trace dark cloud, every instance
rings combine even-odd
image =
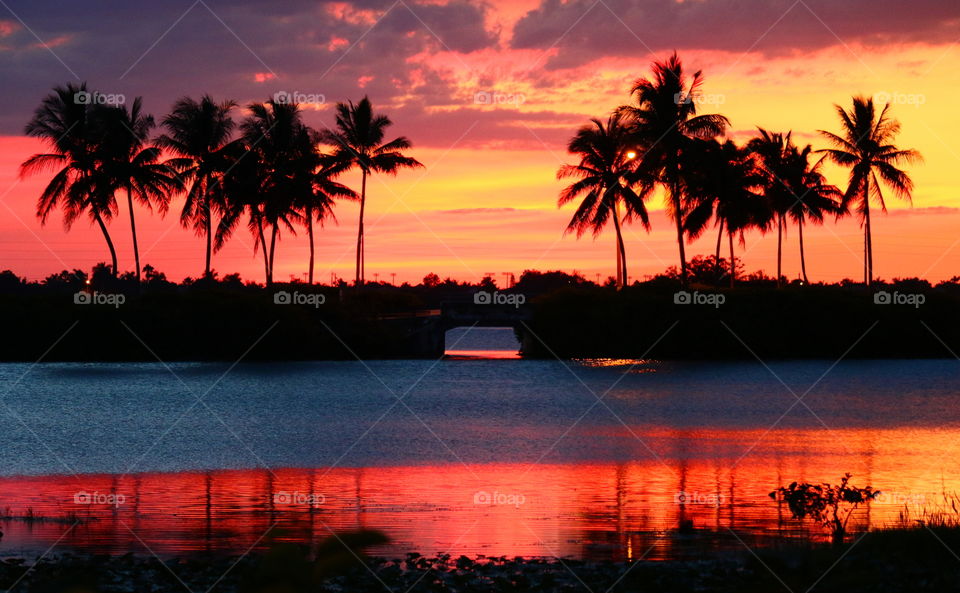
[[[154,1],[108,0],[97,3],[49,0],[8,0],[9,12],[0,6],[0,76],[4,81],[4,108],[0,113],[0,134],[20,133],[34,108],[53,85],[82,80],[105,92],[144,97],[147,109],[161,115],[179,96],[207,93],[244,102],[264,99],[279,91],[321,94],[329,101],[356,99],[366,93],[382,105],[412,95],[436,105],[450,105],[458,100],[447,74],[410,58],[448,50],[467,53],[498,44],[498,33],[484,28],[487,5],[466,0],[451,0],[443,4],[407,1],[356,0],[348,3],[299,0],[210,0]]]
[[[790,0],[670,0],[542,0],[541,4],[522,18],[514,28],[512,47],[540,49],[558,47],[559,53],[547,63],[552,69],[572,67],[606,55],[621,55],[648,58],[648,50],[663,52],[675,49],[723,50],[736,52],[755,51],[773,55],[814,50],[843,43],[879,45],[909,42],[950,43],[960,37],[960,3],[953,0]]]

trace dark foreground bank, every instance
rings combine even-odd
[[[153,557],[64,556],[46,559],[31,565],[15,559],[0,563],[0,588],[26,592],[181,592],[186,590],[216,592],[276,592],[339,591],[382,593],[386,590],[406,593],[427,592],[588,591],[613,593],[639,591],[676,592],[732,592],[811,591],[854,593],[952,591],[960,589],[960,564],[953,550],[960,549],[960,529],[920,527],[913,529],[867,533],[842,546],[812,545],[764,549],[683,562],[592,562],[565,560],[448,557],[426,558],[412,553],[401,559],[366,559],[361,566],[357,556],[335,570],[294,547],[275,548],[263,556],[235,558],[188,558],[163,562]]]
[[[729,290],[696,285],[683,290],[670,280],[637,284],[621,291],[591,284],[518,285],[502,292],[492,286],[374,287],[356,288],[279,284],[269,289],[254,285],[214,283],[187,286],[79,288],[73,285],[58,287],[33,285],[0,292],[0,324],[4,329],[0,361],[157,361],[312,360],[370,358],[436,358],[443,355],[445,331],[456,327],[513,326],[527,358],[552,358],[761,359],[782,358],[950,358],[960,349],[960,284],[947,283],[937,286],[907,281],[868,288],[856,286],[747,285]]]

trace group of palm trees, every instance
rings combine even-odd
[[[84,213],[98,224],[111,254],[113,275],[118,275],[118,256],[107,225],[119,212],[117,196],[125,196],[130,218],[137,281],[142,272],[133,202],[165,215],[177,195],[185,196],[179,222],[205,238],[204,278],[212,277],[212,254],[221,249],[244,218],[263,259],[267,286],[273,282],[276,245],[283,230],[295,233],[297,226],[305,226],[310,242],[309,283],[314,283],[314,224],[335,220],[333,209],[337,200],[360,200],[360,215],[356,260],[356,285],[364,285],[364,213],[367,177],[373,173],[397,173],[401,168],[423,166],[416,160],[403,154],[412,144],[403,136],[384,143],[389,117],[374,112],[369,99],[336,104],[336,126],[319,131],[304,124],[299,104],[274,99],[248,105],[246,117],[239,124],[232,117],[239,104],[233,101],[218,102],[206,95],[199,100],[181,97],[160,124],[163,133],[150,138],[157,125],[153,117],[143,112],[141,97],[128,106],[91,101],[86,85],[69,84],[54,89],[43,101],[26,127],[26,134],[43,140],[49,152],[34,155],[21,164],[21,177],[47,170],[55,172],[38,200],[37,214],[43,224],[56,208],[62,210],[67,230]],[[361,188],[359,193],[336,180],[339,175],[353,168],[361,170]]]
[[[664,191],[666,212],[676,225],[681,281],[687,283],[686,241],[700,237],[713,222],[718,234],[715,261],[719,267],[722,240],[725,234],[729,245],[729,279],[732,287],[735,280],[734,238],[744,245],[747,230],[766,232],[776,227],[778,240],[777,283],[782,283],[782,247],[784,231],[791,220],[798,227],[802,280],[808,283],[802,231],[806,223],[821,224],[827,216],[842,217],[854,208],[864,229],[864,283],[870,285],[873,279],[873,251],[870,216],[871,201],[885,211],[884,185],[897,197],[910,201],[913,185],[911,178],[900,166],[921,160],[917,151],[898,149],[893,143],[901,125],[889,116],[889,106],[877,107],[871,98],[854,97],[852,110],[836,107],[842,126],[841,133],[819,132],[832,147],[815,152],[810,145],[801,148],[793,142],[792,133],[773,133],[763,129],[742,146],[724,138],[730,120],[719,114],[697,114],[703,80],[700,70],[688,78],[676,52],[668,60],[653,62],[653,78],[640,78],[630,90],[635,104],[618,107],[605,122],[594,118],[571,139],[567,148],[580,162],[560,168],[556,177],[576,180],[559,194],[558,206],[580,200],[567,229],[581,235],[589,229],[597,236],[612,219],[616,240],[616,285],[623,288],[628,278],[622,226],[637,219],[646,231],[651,229],[645,200],[659,187]],[[846,191],[828,183],[821,167],[828,160],[851,170]]]

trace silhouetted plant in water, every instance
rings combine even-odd
[[[870,486],[858,488],[848,484],[852,474],[846,473],[841,479],[840,484],[834,485],[828,483],[816,484],[792,482],[789,487],[780,487],[768,495],[775,500],[785,502],[793,516],[800,520],[810,517],[831,531],[834,542],[841,543],[844,538],[848,521],[859,505],[874,499],[880,494],[880,490],[875,490]]]

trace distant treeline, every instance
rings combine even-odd
[[[241,281],[238,275],[172,283],[153,270],[141,284],[134,278],[114,278],[105,264],[97,267],[89,277],[81,271],[65,271],[39,282],[25,282],[8,271],[0,272],[0,318],[6,338],[0,342],[0,360],[33,362],[39,360],[111,361],[300,360],[425,357],[420,334],[430,331],[430,313],[448,303],[473,303],[479,290],[523,294],[530,320],[517,327],[525,356],[539,358],[641,357],[667,359],[898,357],[951,357],[960,350],[960,277],[934,286],[924,280],[899,280],[870,287],[851,282],[832,285],[791,285],[777,289],[775,280],[758,273],[749,276],[738,289],[716,289],[712,261],[695,257],[690,266],[694,281],[683,290],[676,269],[618,291],[612,278],[603,287],[580,276],[557,272],[526,271],[511,288],[498,289],[490,279],[474,284],[443,280],[432,274],[416,285],[319,286],[302,283],[275,284],[271,289]]]

